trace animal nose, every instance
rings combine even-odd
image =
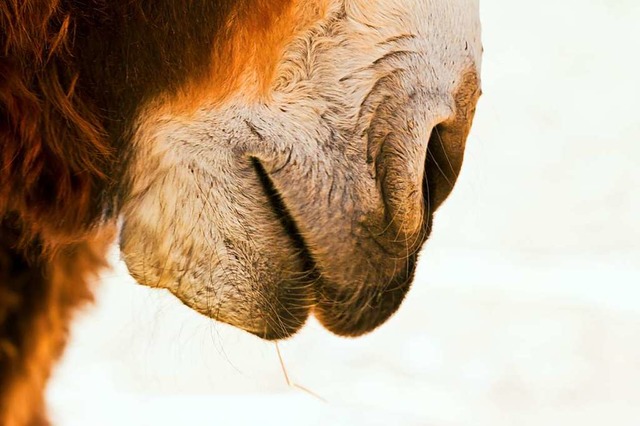
[[[282,182],[282,176],[288,172],[269,174],[259,161],[254,161],[255,168],[269,197],[272,209],[278,213],[281,223],[299,250],[298,259],[305,267],[304,279],[299,283],[311,290],[311,298],[301,304],[310,307],[317,318],[329,331],[342,336],[358,336],[374,329],[386,321],[399,307],[409,289],[414,273],[419,249],[427,237],[430,220],[419,213],[424,203],[421,190],[416,205],[406,207],[408,215],[419,211],[416,229],[410,229],[399,223],[390,223],[385,217],[385,209],[379,197],[363,199],[363,203],[375,201],[376,208],[371,208],[359,215],[353,215],[361,205],[355,205],[353,214],[341,215],[339,210],[323,204],[330,200],[323,197],[316,203],[317,211],[311,210],[311,203],[302,203],[302,195],[292,181]],[[277,312],[272,309],[262,328],[246,330],[266,339],[278,339],[287,337],[298,329],[305,316],[291,313],[301,306],[300,301],[285,295],[278,295]],[[342,210],[363,194],[353,191],[339,206]],[[419,170],[421,182],[424,164],[420,164]]]
[[[463,158],[464,148],[473,112],[463,110],[464,114],[434,126],[430,134],[426,156],[422,167],[407,168],[407,159],[412,156],[397,156],[398,150],[384,160],[378,172],[384,195],[387,227],[379,234],[370,236],[370,241],[375,241],[379,256],[369,261],[370,273],[378,271],[377,275],[369,277],[358,284],[348,284],[323,280],[317,284],[315,315],[326,328],[339,335],[356,336],[372,330],[386,321],[400,306],[413,280],[419,249],[430,233],[434,212],[450,194],[458,177]],[[419,158],[419,153],[413,153],[413,158]]]
[[[396,129],[387,138],[371,164],[354,164],[352,177],[346,180],[334,175],[343,171],[334,165],[342,160],[339,155],[325,162],[315,163],[328,168],[309,174],[307,167],[311,162],[293,156],[286,167],[274,167],[267,158],[265,168],[256,160],[257,170],[275,208],[290,235],[303,246],[302,254],[317,276],[312,283],[314,304],[313,313],[326,328],[337,335],[357,336],[373,330],[387,320],[399,307],[409,289],[413,278],[419,250],[428,236],[431,218],[430,214],[425,214],[425,200],[423,186],[428,137],[432,126],[414,116],[414,126]],[[282,338],[278,330],[253,332],[265,338]]]
[[[378,207],[369,210],[361,219],[351,226],[352,238],[350,242],[349,257],[345,259],[332,258],[336,265],[343,269],[324,274],[316,286],[316,303],[314,314],[326,328],[336,334],[346,336],[358,336],[373,330],[388,320],[400,306],[413,281],[419,250],[428,236],[431,223],[431,212],[425,179],[426,143],[406,143],[421,137],[428,139],[428,126],[413,124],[388,135],[375,161],[375,179],[380,192]]]

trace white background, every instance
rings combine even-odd
[[[481,5],[484,35],[483,93],[462,174],[453,196],[439,212],[433,236],[423,254],[415,285],[399,313],[378,331],[361,339],[347,340],[330,335],[312,321],[297,337],[279,345],[292,379],[326,399],[326,403],[286,385],[274,345],[198,316],[167,295],[135,285],[121,264],[106,273],[95,304],[78,317],[67,353],[50,385],[49,400],[54,421],[61,426],[110,425],[397,425],[640,425],[640,70],[640,3],[636,0],[484,0]]]

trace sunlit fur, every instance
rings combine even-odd
[[[480,47],[477,0],[158,0],[153,2],[98,0],[4,0],[0,6],[0,425],[14,426],[47,424],[42,393],[52,365],[62,350],[73,309],[91,296],[89,284],[103,266],[106,249],[115,238],[115,222],[122,217],[121,250],[133,276],[142,284],[169,289],[186,304],[204,314],[267,338],[284,338],[295,332],[312,312],[334,333],[355,336],[376,328],[398,308],[411,282],[418,252],[430,232],[433,212],[450,193],[462,163],[464,146],[479,93]]]
[[[314,11],[312,18],[294,20],[309,23],[298,27],[281,49],[268,92],[256,90],[261,87],[252,67],[237,75],[244,90],[206,100],[195,110],[183,111],[169,98],[151,102],[139,116],[133,142],[135,147],[127,178],[130,191],[123,202],[124,224],[120,248],[135,279],[149,286],[167,288],[188,305],[206,315],[269,339],[287,337],[302,325],[311,311],[334,333],[353,336],[369,331],[385,321],[399,306],[410,285],[419,250],[430,232],[432,213],[451,191],[461,165],[465,142],[479,93],[480,43],[475,5],[467,1],[436,2],[335,0]],[[308,3],[296,4],[295,14],[303,14]]]

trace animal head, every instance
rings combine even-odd
[[[413,279],[418,254],[431,229],[433,213],[450,193],[460,170],[465,145],[479,93],[481,48],[477,0],[255,0],[231,1],[158,2],[151,5],[98,1],[89,15],[72,1],[56,23],[63,43],[40,57],[52,62],[63,102],[46,108],[65,118],[80,108],[95,126],[85,126],[93,139],[107,141],[105,150],[51,150],[49,157],[74,156],[74,168],[63,196],[73,201],[83,194],[82,214],[55,225],[56,212],[69,209],[59,197],[28,211],[50,224],[36,231],[52,233],[72,225],[93,226],[106,218],[122,217],[121,253],[133,277],[143,285],[168,289],[188,306],[209,317],[223,321],[267,339],[285,338],[299,329],[312,312],[329,331],[353,337],[374,329],[397,311]],[[28,202],[9,195],[14,210],[27,211]],[[53,71],[31,77],[46,88]],[[31,190],[46,192],[46,182],[33,182]],[[72,119],[71,126],[84,128]]]

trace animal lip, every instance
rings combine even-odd
[[[307,273],[311,275],[311,279],[317,280],[319,276],[315,263],[294,219],[287,208],[281,195],[278,191],[261,162],[256,158],[252,158],[252,164],[273,210],[277,215],[283,228],[290,237],[294,247],[298,250],[299,256],[302,261],[304,269]]]
[[[287,208],[281,195],[276,188],[261,162],[256,158],[252,158],[252,165],[272,209],[278,218],[283,229],[289,237],[302,267],[300,278],[302,286],[311,286],[321,278],[310,253],[294,219]],[[270,313],[278,318],[275,318],[280,327],[268,327],[260,331],[246,330],[266,340],[275,340],[287,338],[299,330],[306,320],[310,312],[309,305],[314,305],[313,291],[304,291],[305,306],[300,306],[300,300],[296,300],[296,296],[301,296],[298,291],[291,292],[284,289],[279,289],[278,311]]]
[[[417,259],[417,251],[411,254],[399,265],[394,261],[393,269],[395,273],[382,282],[378,276],[371,282],[353,282],[341,280],[335,281],[324,273],[322,268],[332,268],[332,264],[318,265],[283,198],[265,168],[259,160],[253,159],[252,164],[273,209],[297,250],[305,272],[305,279],[313,289],[309,302],[313,303],[312,311],[321,324],[328,330],[337,335],[355,337],[371,331],[384,322],[398,309],[411,284]],[[265,333],[253,333],[270,340],[288,337],[289,333],[282,334],[283,329],[273,335],[273,330]],[[289,314],[287,306],[296,307],[296,301],[288,298],[279,301],[284,313]],[[298,328],[290,330],[291,335]]]

